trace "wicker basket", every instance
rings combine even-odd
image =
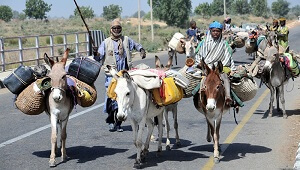
[[[84,107],[88,107],[94,104],[97,98],[97,91],[93,84],[93,86],[88,85],[88,84],[83,82],[72,76],[69,77],[74,80],[76,83],[77,101],[80,106]]]
[[[231,87],[232,89],[240,99],[242,102],[248,101],[254,98],[257,92],[258,87],[255,81],[250,79],[246,77],[243,77],[239,83],[231,83]]]
[[[34,86],[36,86],[36,82],[33,82],[20,93],[16,99],[15,104],[18,109],[24,113],[28,115],[38,115],[42,113],[45,109],[45,101],[43,93],[40,91],[36,91],[34,90]],[[37,89],[36,87],[35,89]]]
[[[195,76],[193,74],[186,72],[186,71],[188,67],[188,66],[185,65],[184,67],[179,70],[180,73],[189,80],[189,84],[187,88],[184,89],[184,98],[188,98],[192,96],[192,92],[200,82],[201,81],[201,77]]]

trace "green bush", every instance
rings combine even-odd
[[[46,37],[46,44],[49,45],[50,45],[50,37]]]
[[[55,42],[58,44],[63,44],[64,42],[63,37],[59,36],[55,37]]]

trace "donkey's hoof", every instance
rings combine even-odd
[[[56,162],[54,161],[49,161],[49,167],[52,167],[50,168],[55,167],[56,167]]]
[[[167,145],[166,148],[167,151],[170,151],[171,149],[170,145]]]
[[[221,161],[220,160],[218,157],[214,157],[214,163],[217,164]]]
[[[156,157],[161,157],[162,153],[162,151],[157,151],[156,153]]]
[[[181,147],[182,146],[180,141],[178,142],[176,142],[176,146],[179,147]]]
[[[67,156],[63,156],[62,158],[61,156],[61,161],[64,162],[66,162],[68,158]]]
[[[283,118],[286,119],[287,119],[288,116],[287,115],[283,115]]]
[[[136,162],[136,164],[135,162],[133,168],[137,169],[141,169],[141,163]]]

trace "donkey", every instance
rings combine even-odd
[[[279,56],[278,49],[273,46],[267,51],[266,62],[263,71],[262,76],[262,80],[266,86],[270,89],[271,95],[270,94],[269,113],[269,117],[273,116],[273,109],[274,95],[276,91],[277,111],[280,111],[279,104],[279,96],[282,106],[283,118],[287,118],[287,116],[285,108],[284,89],[284,85],[286,84],[290,77],[289,70],[285,68],[284,64],[280,62]]]
[[[67,136],[66,129],[69,116],[73,108],[73,102],[72,95],[68,94],[69,89],[68,88],[65,67],[68,55],[70,50],[68,48],[65,52],[63,57],[60,62],[55,62],[45,54],[44,57],[45,62],[51,67],[51,69],[48,75],[51,79],[51,87],[52,85],[51,91],[46,92],[46,110],[45,110],[49,117],[51,122],[51,153],[49,163],[50,168],[56,166],[55,156],[56,158],[57,140],[57,134],[58,130],[57,125],[60,124],[61,138],[61,161],[67,161],[66,146],[66,140]]]
[[[185,50],[185,54],[187,58],[191,58],[195,59],[195,55],[196,55],[195,51],[196,49],[195,47],[196,45],[194,41],[194,37],[192,37],[189,41],[184,39],[180,39],[180,43],[182,43],[183,47]],[[173,66],[172,65],[173,58],[175,55],[175,62],[177,66],[177,53],[176,49],[173,49],[169,47],[168,51],[169,59],[167,65]]]
[[[107,66],[108,70],[109,70],[111,75],[117,80],[117,84],[114,90],[117,96],[118,110],[117,115],[117,119],[121,121],[125,121],[129,115],[131,121],[131,125],[133,130],[134,144],[137,149],[137,156],[134,165],[135,168],[140,168],[145,157],[148,152],[151,135],[153,131],[154,125],[153,119],[156,115],[158,119],[159,138],[158,147],[158,153],[161,153],[162,149],[162,138],[163,130],[162,123],[164,107],[157,108],[153,102],[150,92],[140,87],[134,82],[130,76],[127,71],[123,71],[123,75],[118,77],[116,70],[109,66]],[[145,126],[146,123],[148,129],[148,133],[143,147],[142,139]]]
[[[218,163],[220,158],[219,149],[219,140],[220,138],[219,131],[223,114],[229,110],[229,106],[225,104],[225,88],[223,82],[220,78],[220,73],[222,73],[223,67],[222,63],[218,62],[217,68],[213,65],[211,69],[202,59],[202,67],[206,71],[206,76],[201,82],[201,88],[199,92],[193,97],[194,104],[197,110],[205,115],[207,123],[208,128],[207,133],[207,141],[211,143],[211,139],[213,136],[214,148],[214,163]]]
[[[174,124],[175,133],[176,143],[177,146],[181,146],[180,140],[179,137],[178,129],[177,114],[177,107],[178,103],[173,103],[175,104],[172,104],[165,106],[164,115],[166,126],[167,137],[166,142],[166,149],[169,150],[170,150],[170,143],[169,136],[170,128],[168,116],[168,112],[172,112],[173,116]],[[156,69],[163,69],[165,71],[169,70],[172,64],[172,62],[165,66],[162,64],[158,56],[155,56],[155,63]]]

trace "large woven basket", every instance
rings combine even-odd
[[[239,83],[231,83],[231,87],[232,89],[240,99],[242,102],[248,101],[254,98],[257,92],[258,87],[255,81],[250,79],[246,77],[243,77]]]
[[[38,115],[42,113],[45,109],[45,101],[43,93],[40,91],[36,91],[34,90],[34,86],[36,86],[36,82],[33,82],[20,93],[16,99],[15,104],[18,109],[24,113],[28,115]],[[35,89],[37,89],[36,87]]]
[[[179,70],[180,73],[189,80],[189,84],[187,88],[184,89],[184,98],[188,98],[192,96],[192,92],[200,82],[201,81],[201,77],[195,76],[193,74],[186,72],[186,71],[188,67],[188,66],[185,65],[184,67]]]
[[[97,92],[95,87],[94,86],[91,86],[84,82],[79,80],[76,78],[72,76],[69,77],[74,80],[76,84],[77,100],[78,104],[83,107],[88,107],[94,104],[97,98]],[[88,94],[88,98],[87,96]]]

